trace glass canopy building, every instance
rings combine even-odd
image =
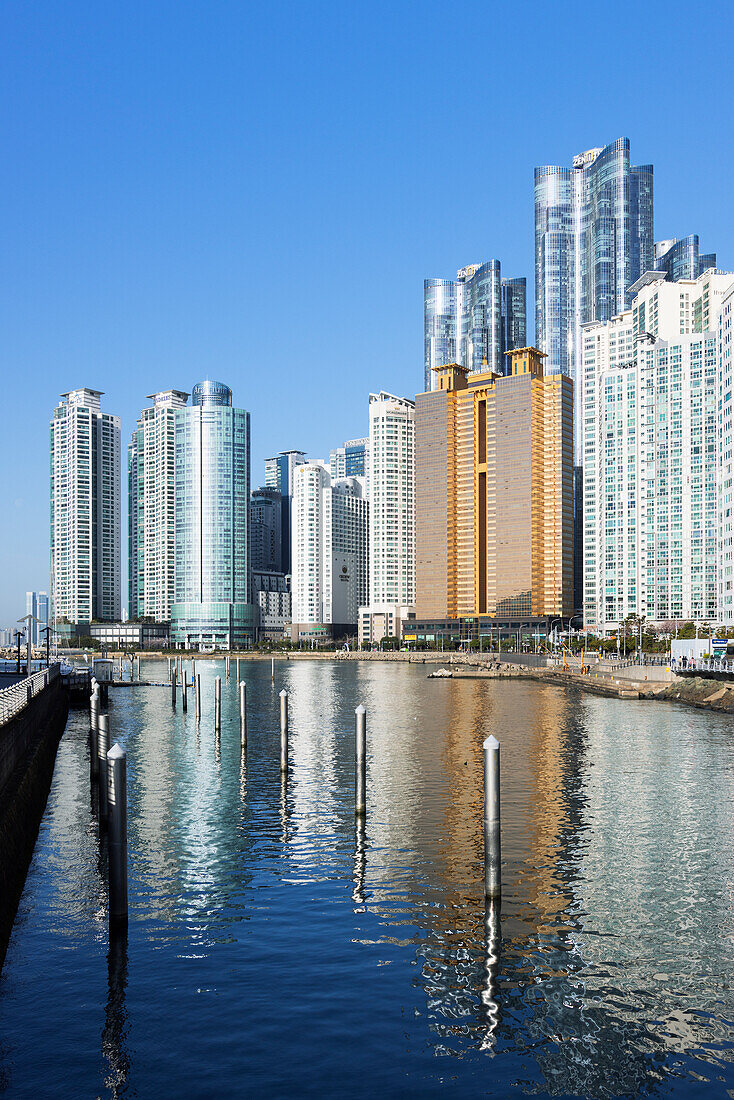
[[[247,411],[232,407],[232,391],[223,383],[206,381],[194,386],[191,405],[175,411],[175,526],[175,599],[171,615],[171,638],[174,645],[185,648],[218,649],[247,648],[254,642],[255,610],[249,599],[249,569],[248,546],[250,483],[250,419]]]
[[[426,392],[435,387],[437,376],[434,368],[451,363],[459,363],[472,372],[489,368],[499,374],[504,374],[506,369],[505,352],[526,344],[526,282],[524,278],[502,279],[500,261],[492,259],[481,265],[470,265],[459,270],[455,280],[431,279],[424,280],[424,384]]]
[[[631,166],[629,139],[622,138],[603,148],[594,148],[574,157],[571,168],[550,166],[535,168],[535,246],[536,344],[547,355],[545,373],[564,372],[574,380],[575,462],[580,465],[581,413],[581,325],[593,321],[607,322],[630,305],[629,287],[643,274],[653,268],[654,254],[653,210],[653,166]]]

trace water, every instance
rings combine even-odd
[[[0,983],[0,1092],[9,1097],[409,1096],[419,1095],[688,1096],[734,1096],[734,814],[734,719],[666,704],[606,699],[520,681],[426,681],[424,666],[336,662],[278,663],[273,686],[268,662],[242,664],[250,704],[247,764],[240,759],[237,684],[224,682],[221,744],[213,736],[214,679],[223,665],[201,661],[203,714],[197,735],[193,701],[172,716],[168,689],[137,687],[111,691],[110,727],[129,753],[130,926],[127,941],[108,944],[104,859],[90,810],[86,713],[73,712],[60,748],[50,797]],[[502,739],[503,891],[501,923],[482,897],[481,742],[490,731]],[[364,832],[354,822],[354,706],[368,707],[368,814]],[[278,690],[291,693],[290,775],[282,784],[279,767]],[[162,681],[165,665],[149,662],[142,674]]]

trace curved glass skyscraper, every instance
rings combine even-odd
[[[691,234],[684,238],[655,242],[655,270],[665,273],[668,280],[675,281],[686,279],[695,279],[709,268],[716,268],[716,253],[700,254],[698,234]]]
[[[249,412],[232,407],[232,391],[223,383],[206,381],[194,386],[191,406],[175,410],[175,436],[176,533],[175,546],[175,599],[171,615],[171,636],[173,644],[186,648],[242,648],[254,642],[255,615],[249,596],[248,532],[250,485],[250,433]]]
[[[456,280],[428,279],[424,281],[424,382],[426,392],[435,387],[436,377],[433,368],[453,362],[465,366],[472,372],[488,368],[504,376],[506,369],[504,353],[526,342],[525,279],[502,279],[500,261],[492,259],[481,265],[470,265],[457,271]]]
[[[535,234],[536,344],[547,356],[546,373],[561,371],[574,379],[576,461],[580,462],[581,384],[581,325],[591,321],[608,321],[629,305],[629,288],[640,276],[653,267],[654,245],[653,220],[653,166],[631,166],[629,140],[622,138],[605,147],[592,149],[574,157],[571,168],[548,166],[535,169]]]

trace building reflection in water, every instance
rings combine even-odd
[[[650,1090],[660,1078],[665,1055],[728,1040],[723,1026],[702,1016],[714,996],[729,1004],[726,983],[734,976],[720,962],[731,957],[731,920],[710,920],[712,883],[721,884],[732,917],[734,775],[722,773],[717,733],[686,735],[683,714],[661,706],[588,697],[558,688],[513,680],[426,680],[424,668],[283,661],[274,685],[268,668],[247,666],[249,734],[247,754],[240,752],[237,684],[222,684],[222,733],[214,736],[213,684],[222,667],[202,660],[202,719],[171,712],[166,689],[116,693],[112,726],[126,734],[130,780],[131,902],[150,942],[176,941],[177,957],[208,957],[227,939],[238,951],[251,926],[274,911],[287,922],[290,906],[312,907],[330,930],[331,905],[367,964],[379,944],[396,945],[417,968],[419,1035],[435,1054],[491,1060],[494,1073],[508,1050],[523,1060],[529,1089],[599,1096]],[[490,732],[502,742],[502,910],[483,897],[482,742]],[[130,1074],[125,1003],[127,947],[109,945],[109,989],[103,1043],[109,1089],[121,1093]],[[367,817],[354,821],[354,706],[368,708]],[[284,685],[290,694],[289,773],[279,771],[278,692]],[[68,832],[89,845],[87,789],[74,792]],[[67,780],[63,742],[55,782]],[[84,890],[103,893],[102,884],[83,881]],[[692,973],[690,945],[695,943],[697,973]],[[68,890],[75,889],[72,855]],[[680,729],[666,727],[673,712]]]
[[[128,1049],[128,1015],[126,1005],[126,993],[128,974],[127,930],[123,928],[111,930],[107,960],[108,966],[108,995],[105,1010],[105,1022],[102,1034],[102,1054],[106,1064],[105,1084],[111,1096],[115,1098],[122,1096],[126,1091],[130,1069],[130,1057]]]

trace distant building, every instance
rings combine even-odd
[[[292,508],[293,482],[295,469],[306,461],[306,453],[296,450],[282,451],[276,456],[265,460],[265,486],[277,489],[281,495],[281,558],[279,571],[289,575],[292,571]]]
[[[526,295],[524,278],[502,279],[500,261],[493,259],[483,264],[475,264],[459,269],[455,279],[425,279],[424,284],[424,385],[427,392],[435,385],[435,369],[448,363],[457,363],[466,367],[469,372],[490,369],[499,374],[505,374],[504,353],[516,346],[523,346],[526,340]]]
[[[280,573],[282,560],[282,498],[279,489],[268,487],[262,487],[252,491],[250,503],[250,545],[251,569],[255,572]]]
[[[494,625],[529,624],[569,617],[573,611],[573,550],[572,383],[565,375],[544,375],[542,353],[533,347],[509,352],[511,373],[506,378],[491,371],[472,374],[456,363],[437,369],[438,389],[416,397],[416,632],[425,634],[424,622],[431,619],[439,633],[450,620],[472,621],[474,631]]]
[[[292,618],[291,577],[278,572],[253,571],[252,580],[252,598],[258,612],[258,639],[282,639]]]
[[[716,268],[716,253],[699,254],[699,239],[696,233],[681,239],[672,239],[654,243],[654,265],[655,271],[663,273],[667,279],[674,282],[684,279],[695,279],[709,268]]]
[[[368,505],[365,496],[364,479],[354,478],[333,482],[325,463],[308,462],[295,469],[293,506],[294,534],[292,593],[292,635],[293,639],[313,637],[338,637],[346,633],[356,633],[359,607],[367,600]]]
[[[129,618],[136,620],[145,617],[157,622],[170,622],[175,580],[175,411],[186,407],[188,393],[176,390],[165,390],[147,396],[152,405],[141,412],[128,447],[128,584]]]
[[[72,623],[95,620],[119,620],[121,608],[121,565],[120,418],[101,411],[101,391],[83,388],[64,393],[51,422],[51,554],[54,604],[57,618]]]
[[[42,591],[36,592],[26,592],[26,609],[25,614],[33,616],[31,640],[34,646],[45,644],[46,640],[45,628],[49,626],[51,619],[51,602],[47,593]]]
[[[571,167],[547,166],[535,168],[535,268],[536,344],[546,354],[545,375],[561,371],[571,377],[575,386],[575,463],[581,466],[581,325],[593,321],[606,322],[627,307],[631,299],[630,286],[654,265],[653,213],[653,165],[632,166],[629,140],[623,137],[605,147],[592,148],[574,157]]]
[[[191,406],[175,409],[175,530],[175,599],[171,612],[171,642],[178,647],[198,649],[232,649],[249,647],[255,640],[255,610],[249,599],[249,559],[248,536],[250,495],[250,416],[244,409],[232,407],[232,391],[221,382],[205,381],[194,386]]]
[[[346,441],[343,446],[330,451],[329,469],[332,480],[342,480],[349,477],[368,477],[369,437]]]

